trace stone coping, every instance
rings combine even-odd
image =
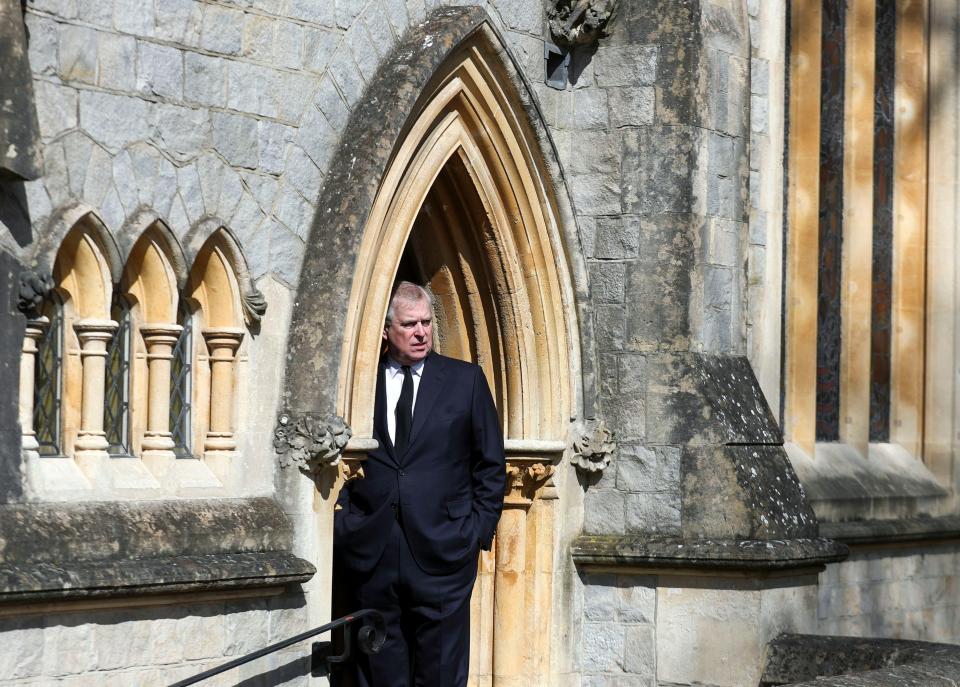
[[[307,581],[316,571],[314,565],[292,554],[293,530],[288,517],[273,499],[261,497],[244,499],[206,499],[167,501],[8,504],[0,506],[0,602],[92,597],[268,586]]]
[[[851,546],[874,544],[905,543],[921,541],[960,539],[960,516],[952,515],[936,517],[920,517],[897,519],[863,520],[843,522],[820,522],[820,531],[824,536],[841,541]]]
[[[581,535],[572,544],[572,555],[576,564],[582,567],[593,566],[716,569],[754,571],[769,571],[816,567],[845,559],[849,552],[847,545],[825,538],[807,538],[772,540],[704,540],[686,541],[668,538],[652,538],[646,535]]]
[[[960,646],[918,641],[849,637],[783,634],[769,642],[760,686],[789,685],[796,687],[864,687],[868,686],[889,687],[922,685],[929,687],[956,685],[960,677]]]
[[[250,587],[262,587],[306,582],[315,574],[316,568],[310,563],[287,552],[262,552],[258,553],[217,554],[103,562],[81,562],[65,565],[42,563],[28,566],[0,565],[0,603],[32,602],[65,599],[78,599],[223,590]]]

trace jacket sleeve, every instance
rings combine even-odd
[[[503,505],[506,478],[504,445],[498,414],[483,372],[476,368],[472,400],[472,472],[473,508],[477,518],[477,534],[481,548],[490,550]]]

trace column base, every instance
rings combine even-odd
[[[143,452],[152,451],[161,451],[170,452],[172,456],[175,445],[172,436],[169,432],[156,432],[146,431],[141,446]]]
[[[34,433],[29,434],[23,433],[21,445],[24,451],[28,451],[37,452],[39,449],[39,444]]]
[[[211,452],[235,452],[237,447],[237,442],[232,432],[208,432],[204,441],[204,453],[205,455]]]

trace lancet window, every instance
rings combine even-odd
[[[193,396],[192,382],[194,359],[192,314],[181,296],[178,322],[182,328],[173,352],[170,387],[170,429],[174,444],[174,451],[179,457],[192,456],[193,441],[191,436]]]
[[[111,315],[118,325],[107,348],[104,403],[104,427],[108,444],[108,452],[113,455],[127,455],[131,454],[130,431],[130,371],[132,328],[130,306],[125,298],[115,296]]]
[[[61,429],[60,425],[62,390],[63,334],[63,305],[57,293],[51,293],[48,298],[43,317],[39,320],[28,323],[25,344],[32,341],[33,349],[30,353],[33,358],[34,380],[32,415],[32,430],[29,421],[23,423],[27,433],[32,432],[36,447],[41,454],[56,455],[61,452]]]

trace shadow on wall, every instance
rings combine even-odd
[[[25,247],[33,242],[33,238],[31,226],[31,221],[24,183],[18,180],[0,180],[0,225],[5,227],[19,247]]]

